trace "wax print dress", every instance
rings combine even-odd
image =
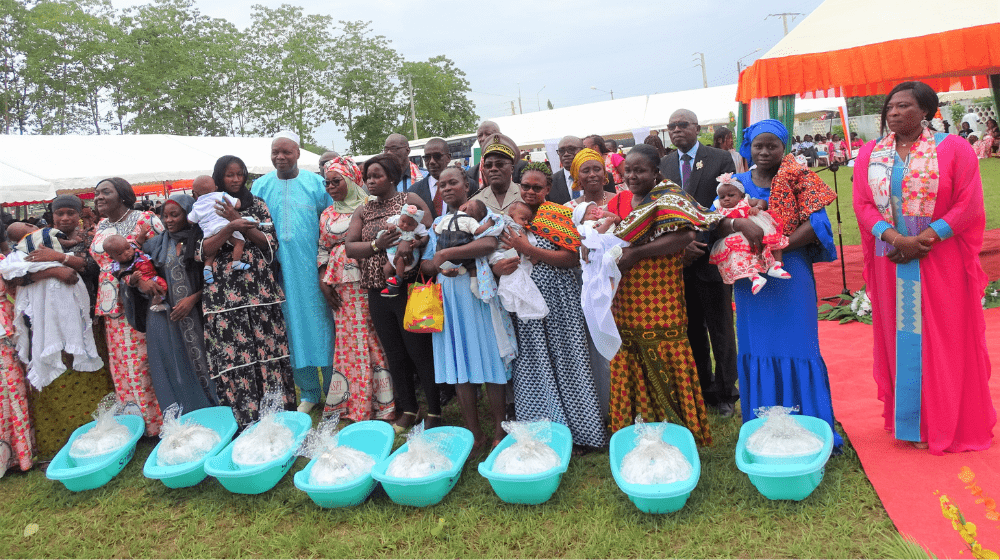
[[[266,390],[281,391],[286,409],[295,410],[295,390],[281,305],[284,301],[284,294],[276,278],[275,252],[278,246],[273,226],[260,226],[269,243],[263,250],[250,241],[246,243],[242,260],[251,266],[246,270],[233,270],[233,246],[225,243],[216,255],[215,282],[204,286],[202,297],[206,351],[210,370],[220,403],[232,407],[239,426],[244,427],[258,418],[260,402]],[[255,197],[249,208],[240,208],[240,214],[266,224],[271,222],[271,216],[262,200]]]
[[[544,262],[539,262],[532,267],[531,278],[539,289],[550,312],[546,318],[529,320],[516,319],[518,356],[514,361],[513,379],[517,420],[530,421],[544,418],[569,426],[574,444],[600,448],[607,443],[592,371],[586,335],[586,325],[581,306],[581,288],[573,268],[558,268]],[[540,249],[557,250],[571,246],[574,236],[578,247],[579,238],[572,221],[571,211],[563,206],[547,202],[540,207],[531,227]],[[550,221],[542,223],[547,215]]]
[[[111,222],[107,217],[98,222],[96,234],[89,250],[100,268],[95,314],[105,318],[109,368],[118,397],[127,403],[127,408],[141,413],[146,422],[146,435],[158,435],[162,421],[162,416],[149,375],[145,335],[135,330],[125,318],[119,295],[119,283],[112,273],[114,261],[103,249],[103,240],[112,235],[121,235],[134,244],[141,238],[148,240],[164,230],[159,218],[153,212],[129,210],[118,222]]]
[[[812,268],[813,263],[836,260],[836,254],[831,225],[823,205],[832,201],[832,190],[818,205],[819,209],[811,213],[799,210],[799,219],[810,223],[819,241],[803,248],[783,251],[783,268],[790,273],[791,279],[769,282],[754,296],[751,291],[751,281],[745,278],[734,282],[737,321],[738,369],[742,416],[744,423],[755,418],[754,410],[759,407],[778,405],[789,407],[799,406],[802,414],[818,417],[828,422],[834,431],[835,446],[842,445],[842,439],[836,431],[827,369],[819,348],[816,286]],[[735,176],[745,186],[748,197],[771,201],[770,214],[783,222],[786,236],[799,224],[788,220],[775,210],[776,202],[771,196],[780,189],[754,184],[751,171]],[[775,181],[788,177],[790,181],[822,181],[810,172],[799,167],[792,155],[786,155]],[[781,206],[796,205],[791,194],[800,190],[791,184],[788,189],[781,189]]]
[[[323,178],[316,174],[300,170],[295,179],[281,180],[274,171],[253,182],[252,193],[263,200],[270,212],[280,247],[276,254],[282,270],[281,280],[286,300],[282,305],[291,351],[292,367],[296,369],[308,367],[330,367],[333,354],[333,321],[325,300],[320,290],[316,265],[316,253],[319,239],[319,216],[334,202],[325,191]]]
[[[0,477],[8,468],[16,467],[23,471],[31,469],[34,444],[34,432],[29,414],[28,393],[24,367],[18,359],[14,341],[15,330],[13,323],[14,305],[8,298],[7,284],[0,277]],[[0,254],[0,262],[5,257]]]
[[[632,424],[638,415],[646,421],[667,421],[688,427],[699,445],[711,445],[712,438],[695,362],[687,335],[687,323],[681,253],[643,258],[624,274],[615,297],[612,309],[623,343],[611,363],[611,428],[613,432]],[[665,182],[656,186],[643,204],[634,209],[631,204],[632,192],[622,192],[609,203],[609,210],[623,218],[615,234],[636,246],[648,243],[660,235],[687,229],[703,231],[712,227],[722,218],[717,213],[704,211],[689,195],[672,183]]]
[[[93,372],[82,372],[71,369],[69,363],[65,372],[41,391],[29,387],[32,424],[34,428],[38,460],[50,460],[64,446],[75,429],[93,420],[92,415],[101,399],[116,389],[108,370],[108,356],[107,341],[103,321],[94,321],[93,332],[98,354],[105,363],[105,367]],[[80,276],[87,288],[91,302],[91,315],[96,304],[97,286],[100,270],[89,251],[97,228],[92,228],[90,232],[85,232],[83,242],[73,247],[67,248],[66,252],[84,258],[87,262]]]
[[[338,413],[343,418],[359,421],[391,418],[395,409],[392,385],[384,351],[377,337],[370,315],[367,290],[361,289],[361,275],[357,261],[346,256],[344,243],[352,214],[339,212],[334,205],[323,211],[320,221],[318,265],[327,267],[322,282],[334,287],[341,300],[341,308],[333,313],[336,332],[332,378],[323,416]]]
[[[997,417],[988,386],[991,369],[986,343],[985,324],[981,301],[987,279],[979,260],[985,226],[983,187],[976,156],[968,143],[956,135],[932,134],[926,130],[912,148],[906,162],[898,158],[891,136],[867,143],[858,156],[854,179],[854,205],[862,235],[864,277],[873,308],[874,376],[883,405],[884,428],[900,440],[927,442],[931,454],[989,449]],[[902,235],[916,235],[929,226],[941,237],[925,258],[897,266],[886,257],[891,248],[879,238],[891,226]]]

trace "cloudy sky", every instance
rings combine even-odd
[[[234,0],[194,0],[203,15],[228,19],[242,29],[250,24],[250,5],[261,3],[273,8],[285,3],[301,6],[307,14],[327,14],[338,20],[370,20],[374,31],[387,37],[407,60],[419,61],[442,54],[453,60],[467,75],[476,109],[481,119],[510,114],[512,102],[525,113],[545,108],[548,99],[556,108],[609,99],[611,90],[617,98],[702,88],[702,73],[693,53],[704,53],[709,87],[737,82],[737,58],[748,66],[783,37],[782,18],[767,15],[787,12],[809,14],[822,0],[653,0],[641,3],[630,0],[586,3],[560,0],[537,0],[525,2],[362,0],[268,0],[249,2]],[[329,123],[316,131],[319,142],[339,148],[346,146],[342,133]],[[148,3],[140,0],[112,0],[116,8]],[[805,16],[788,17],[790,30]]]

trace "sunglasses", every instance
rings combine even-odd
[[[681,121],[674,123],[669,123],[666,128],[671,131],[677,129],[685,129],[689,126],[693,124],[686,121]]]
[[[327,180],[325,182],[326,186],[335,186],[339,185],[342,181],[342,179],[340,178],[333,178],[335,179]]]
[[[425,153],[422,158],[426,161],[432,161],[430,160],[441,161],[447,159],[448,155],[441,153]]]
[[[501,169],[511,164],[511,162],[503,160],[505,161],[489,162],[484,162],[481,164],[483,168],[488,170],[496,168],[497,169]]]
[[[571,154],[575,154],[582,150],[582,148],[577,148],[574,147],[570,148],[560,148],[556,150],[557,154],[561,156]]]
[[[533,192],[538,193],[542,192],[546,187],[545,185],[541,186],[537,185],[533,185],[521,184],[520,188],[525,191],[529,191],[529,190]]]

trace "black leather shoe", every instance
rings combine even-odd
[[[720,403],[718,407],[719,415],[724,418],[729,418],[733,416],[735,412],[735,406],[731,403]]]

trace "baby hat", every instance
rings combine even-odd
[[[717,193],[720,187],[724,185],[729,185],[737,188],[740,192],[745,194],[745,188],[743,184],[737,179],[733,173],[726,173],[717,177],[718,184],[716,189]]]
[[[582,202],[573,210],[573,214],[572,216],[574,225],[578,227],[582,224],[584,218],[590,205],[596,205],[596,202]]]
[[[412,217],[415,221],[420,222],[424,216],[424,211],[420,209],[415,205],[410,204],[402,206],[400,213],[401,216],[407,216]]]

